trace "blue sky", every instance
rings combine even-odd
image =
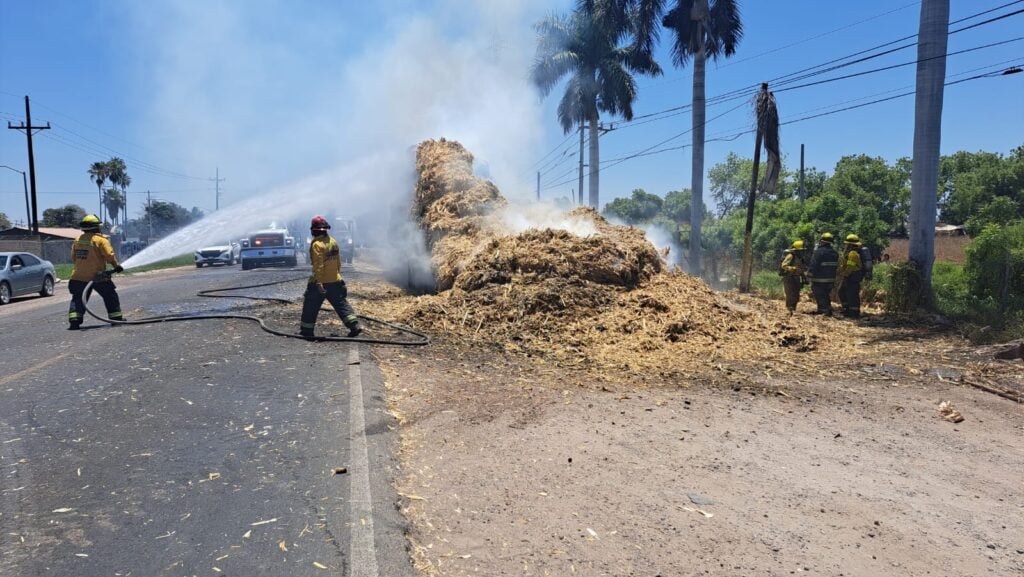
[[[96,211],[96,190],[85,173],[90,163],[115,155],[125,157],[132,180],[128,212],[135,217],[148,189],[154,197],[208,210],[214,207],[212,176],[220,168],[223,206],[333,170],[362,158],[359,165],[383,198],[400,193],[384,173],[407,170],[399,163],[365,161],[390,151],[403,153],[424,137],[460,138],[482,160],[507,196],[531,197],[535,184],[535,162],[565,139],[554,115],[559,91],[542,100],[526,80],[535,45],[531,24],[553,11],[565,11],[572,2],[477,0],[386,1],[375,3],[268,0],[4,0],[0,5],[0,121],[23,121],[25,94],[33,100],[33,122],[54,125],[35,139],[40,210],[73,202]],[[920,3],[903,1],[821,2],[794,0],[782,3],[747,0],[741,4],[746,33],[734,58],[708,64],[708,97],[780,76],[917,32]],[[863,153],[892,160],[912,153],[913,96],[782,127],[782,147],[791,168],[799,162],[799,144],[805,143],[807,165],[830,171],[842,155]],[[942,152],[987,150],[1005,153],[1024,142],[1024,74],[965,82],[946,89]],[[914,89],[915,67],[905,67],[777,94],[782,121]],[[682,149],[625,161],[602,172],[602,203],[641,187],[658,195],[690,185],[690,150]],[[665,37],[658,54],[666,75],[655,79],[641,78],[635,113],[641,116],[690,102],[690,70],[673,68]],[[607,133],[602,139],[602,159],[616,158],[651,146],[691,128],[688,113]],[[1024,41],[1017,41],[948,58],[948,80],[1024,63]],[[1024,36],[1023,14],[950,36],[950,52]],[[14,220],[25,220],[20,174],[0,169],[0,210]],[[750,106],[741,106],[707,125],[708,138],[732,135],[751,127]],[[0,131],[0,164],[27,169],[24,135],[7,129]],[[741,136],[733,141],[707,143],[706,170],[731,152],[750,157],[753,136]],[[574,148],[542,176],[545,197],[567,196],[576,182],[548,188],[572,167]],[[951,21],[1008,3],[1004,0],[953,0]],[[915,47],[832,74],[855,72],[915,60]],[[735,101],[707,109],[710,119],[742,103]],[[340,176],[325,186],[343,188],[350,184]],[[986,17],[1024,8],[1017,2]],[[686,134],[663,147],[689,144]],[[373,194],[358,202],[373,204]]]

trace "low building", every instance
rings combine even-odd
[[[28,252],[39,256],[56,264],[71,264],[71,243],[82,234],[81,230],[73,228],[60,228],[40,227],[38,234],[33,233],[30,229],[15,227],[0,232],[0,252]]]

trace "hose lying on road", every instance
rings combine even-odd
[[[223,313],[164,315],[131,320],[116,320],[99,316],[88,307],[88,299],[94,281],[90,281],[86,286],[83,297],[87,313],[98,320],[113,325],[139,325],[166,322],[212,319],[237,319],[250,320],[258,323],[261,329],[274,335],[311,341],[349,342],[409,346],[423,346],[429,344],[430,338],[424,333],[377,318],[361,315],[356,315],[362,320],[385,326],[415,338],[408,340],[381,339],[362,337],[322,336],[308,337],[297,334],[285,332],[267,326],[262,318],[250,315]],[[264,287],[305,280],[309,276],[304,276],[257,284],[199,291],[196,296],[215,298],[238,298],[269,301],[291,304],[292,300],[276,297],[261,297],[242,295],[224,295],[215,293]]]

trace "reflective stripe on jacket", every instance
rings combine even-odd
[[[808,269],[808,273],[811,282],[818,283],[834,283],[836,278],[837,269],[839,262],[839,255],[831,245],[820,245],[813,253]]]
[[[97,274],[105,270],[107,264],[117,267],[118,263],[112,245],[102,234],[95,232],[86,232],[72,243],[72,252],[73,270],[71,279],[86,282],[94,281]]]
[[[340,251],[337,242],[330,236],[314,237],[309,249],[310,262],[312,266],[312,273],[309,284],[341,282],[342,278],[340,271]]]
[[[781,264],[780,267],[783,276],[800,276],[806,271],[806,265],[802,258],[797,254],[787,250],[786,255]]]

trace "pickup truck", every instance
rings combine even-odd
[[[241,241],[240,259],[243,270],[249,270],[257,267],[270,266],[284,266],[293,267],[297,265],[297,253],[294,239],[286,229],[272,228],[255,232]]]

